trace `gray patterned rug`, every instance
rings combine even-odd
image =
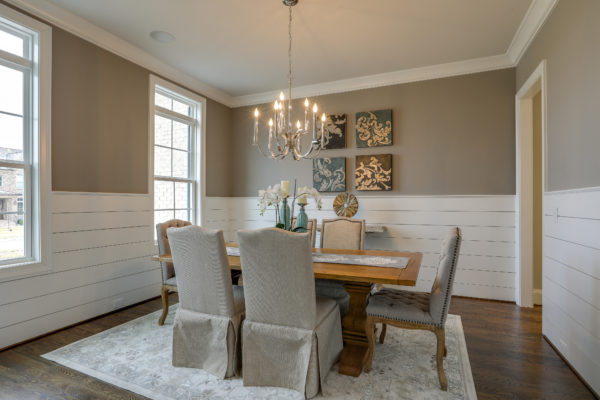
[[[241,378],[221,380],[201,370],[171,367],[172,323],[177,304],[171,308],[164,326],[160,327],[157,323],[160,311],[145,316],[50,352],[43,357],[106,382],[152,399],[162,400],[187,399],[303,399],[302,394],[288,389],[244,387]],[[435,360],[435,338],[433,334],[422,331],[405,330],[389,327],[384,345],[377,344],[372,371],[355,378],[338,374],[336,366],[329,374],[322,394],[319,398],[338,399],[476,399],[475,391],[460,316],[448,315],[446,336],[448,353],[445,362],[449,390],[445,393],[439,389]]]

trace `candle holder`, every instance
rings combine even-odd
[[[298,205],[300,206],[300,210],[297,217],[296,222],[296,227],[293,231],[300,232],[307,232],[308,221],[308,217],[305,211],[305,206],[308,204],[304,202],[299,202]]]

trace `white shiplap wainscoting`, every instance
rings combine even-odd
[[[160,294],[161,279],[159,265],[149,259],[154,252],[152,199],[147,195],[72,193],[54,192],[52,196],[52,233],[51,238],[52,254],[51,271],[42,275],[16,278],[0,282],[0,348],[34,337],[155,296]]]
[[[544,194],[543,291],[543,333],[597,393],[600,393],[600,187],[589,190],[553,192]]]
[[[367,234],[366,249],[419,251],[425,253],[416,289],[426,291],[430,289],[435,273],[441,242],[450,227],[457,226],[462,228],[464,237],[454,291],[456,295],[514,301],[515,297],[515,196],[359,196],[359,211],[355,218],[365,218],[368,224],[381,224],[388,228],[387,232]],[[274,225],[274,213],[272,207],[262,218],[259,214],[256,197],[239,197],[223,198],[207,197],[205,221],[208,227],[224,229],[226,240],[236,240],[235,231],[239,229],[252,229]],[[311,203],[306,211],[310,218],[336,218],[332,208],[333,196],[325,196],[323,200],[323,208],[320,212]]]

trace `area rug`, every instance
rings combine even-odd
[[[45,354],[45,358],[119,387],[152,399],[161,400],[198,399],[304,399],[303,395],[294,391],[280,388],[244,387],[241,378],[221,380],[199,369],[176,368],[171,365],[172,325],[177,305],[173,305],[164,326],[157,326],[160,310]],[[385,344],[377,344],[371,373],[362,373],[358,378],[338,374],[336,365],[328,376],[321,394],[317,398],[336,399],[476,399],[475,390],[460,317],[449,314],[446,327],[447,353],[445,368],[448,380],[448,393],[439,389],[435,358],[435,336],[429,332],[398,329],[393,327],[388,327]]]

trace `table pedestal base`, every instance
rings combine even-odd
[[[350,303],[349,310],[342,322],[344,346],[339,365],[339,373],[342,374],[357,377],[362,373],[368,352],[369,347],[366,331],[366,308],[368,297],[371,291],[373,284],[369,283],[347,282],[343,284],[350,297]]]

